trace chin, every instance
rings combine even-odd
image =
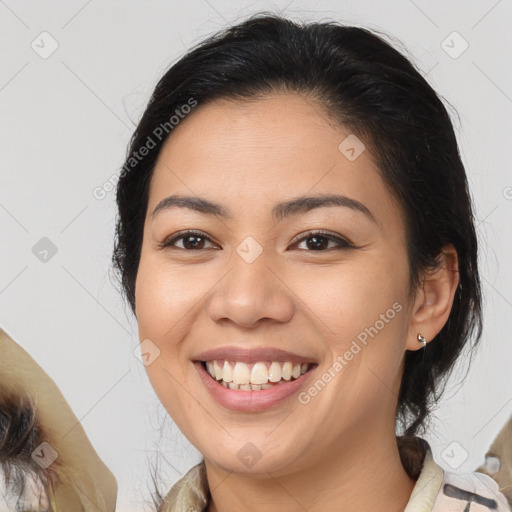
[[[212,449],[213,442],[210,438],[210,446],[203,450],[199,449],[205,459],[212,464],[228,472],[232,472],[264,478],[268,478],[270,474],[274,476],[287,474],[296,468],[298,455],[304,450],[295,443],[290,442],[288,446],[279,445],[275,446],[263,433],[261,438],[251,440],[246,439],[236,443],[236,447],[231,447],[221,443],[215,444],[219,449]]]

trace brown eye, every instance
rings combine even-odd
[[[200,232],[192,231],[187,231],[165,240],[158,247],[165,248],[176,248],[186,250],[200,250],[205,248],[204,245],[206,241],[211,241],[207,236]],[[176,247],[174,243],[183,239],[183,247]]]
[[[295,245],[300,242],[306,241],[306,246],[309,251],[323,252],[327,249],[343,249],[354,248],[355,246],[346,240],[342,238],[325,231],[313,231],[308,233],[297,241]],[[328,246],[329,242],[334,242],[336,246],[328,248]]]
[[[325,231],[311,231],[294,243],[296,245],[306,241],[307,252],[324,252],[330,249],[343,249],[356,248],[353,244],[343,238],[334,235]],[[173,248],[191,251],[206,249],[205,242],[211,242],[211,239],[201,232],[197,231],[185,231],[164,240],[159,246],[161,248]],[[182,247],[175,246],[176,242],[183,240]],[[328,247],[330,242],[334,242],[334,247]]]

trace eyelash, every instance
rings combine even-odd
[[[352,243],[345,239],[334,235],[324,230],[314,230],[308,232],[292,244],[294,245],[313,237],[321,237],[339,243],[338,247],[334,248],[335,249],[343,250],[357,248]],[[210,238],[200,231],[189,230],[177,233],[177,236],[170,237],[158,244],[158,247],[162,249],[178,249],[189,252],[204,250],[205,249],[188,249],[173,247],[172,244],[179,240],[194,236],[202,238],[208,241],[213,242]],[[319,251],[303,249],[307,252],[326,252],[333,249],[333,248],[328,248],[330,249],[318,250]]]

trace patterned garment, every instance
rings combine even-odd
[[[485,456],[485,461],[483,465],[476,469],[476,471],[489,475],[498,483],[501,491],[512,505],[512,414],[508,421],[503,427],[491,445]]]
[[[487,475],[479,472],[457,473],[445,470],[434,461],[431,449],[427,442],[428,449],[423,455],[423,466],[404,512],[512,512],[512,506],[500,491],[497,482]],[[159,512],[206,512],[211,499],[206,474],[206,468],[203,460],[188,471],[170,490],[159,509]]]

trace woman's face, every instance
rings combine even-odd
[[[369,151],[347,130],[330,124],[318,105],[295,94],[281,94],[245,103],[221,101],[200,105],[174,129],[159,155],[151,185],[136,287],[136,313],[148,375],[158,397],[179,428],[207,460],[229,471],[282,474],[322,463],[328,454],[334,457],[363,443],[394,435],[396,405],[405,350],[418,347],[407,301],[409,272],[403,214],[376,169]],[[208,375],[200,361],[206,361],[215,374],[214,360],[218,361],[217,377],[258,382],[281,378],[280,382],[233,390]],[[168,203],[153,216],[154,209],[169,196],[192,197],[198,208]],[[341,197],[321,206],[315,199],[330,196]],[[297,368],[310,370],[295,380]],[[213,214],[206,201],[219,205]],[[227,350],[214,355],[205,353],[217,349]],[[271,350],[289,351],[287,356]],[[309,234],[323,229],[327,234]],[[158,247],[167,239],[168,247]]]

